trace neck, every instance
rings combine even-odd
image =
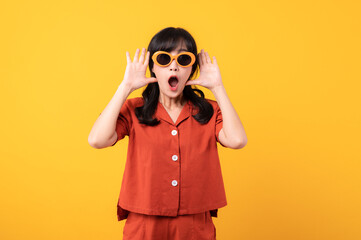
[[[182,92],[179,96],[172,98],[165,95],[160,92],[159,98],[159,102],[166,108],[171,110],[177,108],[181,107],[184,105],[186,100],[184,99],[183,94]]]

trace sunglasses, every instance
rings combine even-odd
[[[182,52],[176,55],[171,55],[170,53],[163,51],[158,51],[153,54],[152,59],[154,63],[162,67],[166,67],[170,65],[174,58],[176,60],[177,64],[181,66],[182,67],[188,67],[194,64],[195,60],[195,57],[193,53],[189,52]]]

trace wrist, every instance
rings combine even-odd
[[[213,94],[215,94],[219,92],[224,90],[224,88],[223,84],[221,85],[214,86],[214,87],[210,89]]]
[[[133,91],[131,87],[123,82],[118,86],[118,87],[117,91],[121,91],[127,94],[128,95]]]

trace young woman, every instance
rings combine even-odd
[[[216,59],[213,56],[213,64],[207,52],[202,51],[198,54],[195,41],[189,32],[182,28],[169,27],[160,31],[152,38],[148,47],[148,51],[137,49],[133,61],[126,51],[127,63],[124,78],[110,102],[95,122],[88,139],[90,145],[95,148],[103,148],[112,146],[127,135],[129,139],[127,158],[117,208],[118,221],[126,219],[122,238],[126,240],[178,239],[191,240],[216,239],[216,230],[211,217],[217,217],[217,210],[227,204],[217,147],[217,142],[227,148],[240,149],[246,145],[247,139],[243,126],[225,91]],[[191,86],[196,84],[207,88],[215,95],[216,101],[205,98],[202,91]],[[147,85],[141,97],[127,99],[131,92]],[[145,76],[147,65],[151,73],[150,79]],[[199,69],[200,73],[197,79],[191,80]]]

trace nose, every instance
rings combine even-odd
[[[174,58],[169,66],[171,71],[173,70],[174,71],[178,71],[179,69],[179,67],[175,59]]]

